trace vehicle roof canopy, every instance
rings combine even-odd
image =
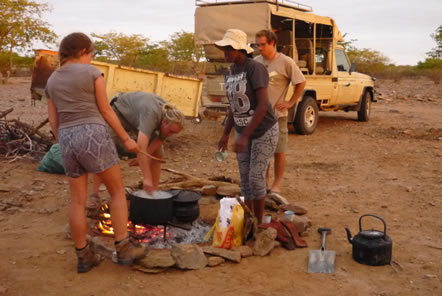
[[[338,41],[343,41],[342,36],[332,18],[320,16],[299,10],[292,7],[277,5],[270,1],[260,1],[256,3],[246,2],[231,2],[223,4],[212,5],[208,5],[197,7],[195,14],[195,40],[198,45],[212,44],[216,41],[222,39],[224,34],[227,29],[233,28],[242,30],[247,34],[249,43],[254,43],[254,35],[260,30],[270,28],[270,18],[272,14],[280,16],[312,23],[329,25],[334,27],[336,37]]]

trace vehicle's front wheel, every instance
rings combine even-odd
[[[315,99],[309,96],[302,99],[298,106],[294,122],[294,128],[296,133],[305,135],[308,134],[312,134],[317,126],[319,109]]]
[[[360,108],[358,112],[358,121],[362,121],[365,122],[369,120],[371,109],[371,95],[368,93],[370,92],[365,91],[361,99],[361,103]]]

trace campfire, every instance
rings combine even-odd
[[[162,248],[170,248],[174,245],[184,243],[198,243],[203,241],[205,234],[209,231],[210,226],[201,221],[197,220],[190,224],[181,224],[173,223],[167,226],[160,226],[135,224],[128,220],[127,228],[130,235],[138,240],[139,242],[147,244],[153,247]],[[96,215],[96,222],[93,230],[96,234],[110,237],[114,235],[114,231],[112,225],[109,204],[105,202],[102,206],[98,215]]]

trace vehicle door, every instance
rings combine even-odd
[[[352,104],[357,103],[359,99],[358,92],[358,87],[356,83],[356,78],[350,74],[350,64],[348,59],[343,49],[336,49],[335,52],[337,71],[337,76],[333,79],[336,83],[336,93],[337,95],[334,101],[334,105]]]

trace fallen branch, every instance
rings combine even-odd
[[[44,135],[37,131],[46,123],[43,122],[35,128],[27,124],[14,119],[15,120],[0,120],[0,157],[4,157],[6,159],[11,159],[11,163],[20,158],[28,158],[34,160],[40,160],[42,156],[46,153],[53,144],[53,140],[45,135]]]
[[[36,127],[35,127],[33,131],[30,135],[31,136],[36,133],[37,133],[37,131],[47,124],[49,121],[49,119],[47,118]]]
[[[249,238],[254,240],[258,229],[258,221],[256,217],[253,213],[243,201],[238,197],[236,197],[237,200],[244,210],[244,224],[242,236],[243,236],[243,241],[244,245],[245,243],[249,237],[250,232],[252,232],[252,236]]]
[[[2,118],[13,111],[15,109],[11,108],[9,109],[5,110],[7,111],[0,112],[0,119]]]
[[[219,181],[215,181],[201,178],[192,176],[169,168],[164,168],[165,171],[181,176],[181,179],[174,179],[174,182],[171,182],[160,184],[159,189],[163,190],[172,189],[194,189],[198,190],[202,187],[206,185],[213,185],[217,187],[226,185],[227,184],[233,184],[227,182]]]
[[[424,245],[427,247],[435,249],[442,250],[442,247],[435,246],[431,245]]]

